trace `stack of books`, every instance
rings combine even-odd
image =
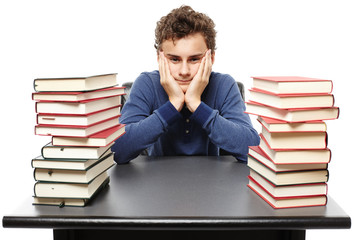
[[[32,159],[32,165],[36,182],[34,188],[33,204],[42,205],[73,206],[84,206],[109,183],[110,179],[107,172],[114,164],[113,154],[110,149],[114,141],[125,133],[124,125],[119,123],[121,96],[125,94],[123,87],[117,87],[116,74],[107,74],[80,78],[43,78],[34,80],[34,87],[35,91],[32,95],[32,99],[35,100],[36,118],[35,135],[51,136],[51,142],[42,147],[40,156]]]
[[[302,77],[294,77],[283,76],[279,77],[253,77],[253,86],[250,90],[250,100],[246,103],[247,113],[257,115],[262,128],[260,135],[261,140],[259,146],[249,146],[248,163],[250,170],[248,186],[274,208],[286,208],[327,205],[327,183],[329,175],[328,167],[331,157],[331,152],[327,145],[327,127],[324,120],[337,119],[339,115],[339,108],[334,106],[333,85],[331,80]]]

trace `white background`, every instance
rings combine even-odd
[[[0,30],[1,125],[1,166],[0,170],[1,182],[1,194],[0,215],[10,214],[28,198],[32,195],[34,181],[30,164],[31,159],[40,154],[41,147],[51,139],[47,137],[34,135],[35,115],[34,103],[31,99],[34,78],[49,77],[87,76],[97,74],[118,72],[118,82],[132,81],[143,71],[150,71],[157,68],[154,40],[154,31],[156,22],[171,10],[187,2],[196,10],[206,13],[215,21],[218,33],[216,59],[212,70],[231,74],[235,79],[244,83],[247,89],[252,85],[251,76],[268,75],[293,75],[333,79],[336,104],[341,110],[340,119],[328,121],[329,147],[332,151],[333,157],[330,165],[329,195],[352,217],[352,230],[307,230],[307,239],[359,239],[360,215],[357,193],[359,188],[357,175],[359,171],[358,138],[358,118],[354,115],[358,108],[360,53],[359,25],[360,21],[359,6],[357,1],[342,0],[334,1],[327,0],[277,1],[264,0],[234,1],[117,1],[34,1],[19,1],[13,0],[0,2]],[[52,231],[48,229],[0,229],[0,239],[52,239]],[[252,117],[254,126],[260,130],[258,123]]]

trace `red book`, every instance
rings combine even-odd
[[[256,182],[249,178],[249,182],[248,187],[251,189],[265,201],[272,207],[276,209],[292,208],[301,207],[323,206],[327,204],[327,196],[325,195],[309,196],[287,197],[276,197],[272,195],[263,188]]]
[[[256,115],[258,116],[271,118],[288,122],[304,122],[309,121],[328,120],[337,119],[339,116],[339,107],[313,108],[309,108],[287,109],[283,109],[271,107],[267,106],[263,104],[256,103],[252,101],[248,101],[246,104],[246,113]]]
[[[90,125],[88,126],[84,126],[62,125],[48,125],[42,124],[35,126],[35,134],[40,135],[55,136],[78,137],[87,137],[94,134],[110,128],[115,126],[119,124],[119,120],[118,119],[120,115],[107,119]]]
[[[107,146],[113,142],[124,134],[125,134],[125,125],[123,124],[119,124],[114,127],[108,129],[92,135],[88,137],[63,137],[53,136],[52,139],[52,145],[59,146],[77,146],[96,147],[100,147]]]
[[[300,94],[277,94],[270,92],[254,88],[253,88],[249,90],[250,92],[250,97],[251,101],[255,102],[269,106],[282,109],[303,108],[311,108],[332,107],[334,104],[334,95],[327,93],[321,93],[316,94],[312,93]]]
[[[325,132],[327,129],[326,123],[323,121],[312,121],[304,122],[290,123],[285,121],[273,119],[265,117],[260,117],[260,115],[257,119],[263,127],[267,129],[267,131],[272,132]]]
[[[125,87],[109,87],[111,88],[107,88],[98,90],[82,92],[36,92],[32,93],[32,99],[36,101],[52,101],[73,102],[77,102],[92,99],[97,99],[107,97],[123,95],[125,94]]]
[[[325,149],[271,149],[265,139],[260,135],[260,142],[259,147],[267,158],[271,159],[273,163],[278,165],[283,164],[302,164],[329,163],[331,159],[331,150],[327,148]]]
[[[82,126],[89,126],[107,119],[117,116],[121,115],[120,110],[121,105],[117,105],[117,106],[88,114],[47,114],[41,113],[37,114],[37,118],[36,120],[37,124],[48,125],[59,125]]]
[[[327,169],[328,165],[327,163],[316,163],[302,162],[295,164],[296,163],[281,164],[277,164],[270,158],[265,154],[259,146],[250,146],[248,155],[255,159],[270,169],[275,172],[286,172],[297,171],[312,170]]]
[[[248,164],[247,162],[248,167],[262,176],[275,185],[279,186],[299,184],[320,183],[327,182],[329,178],[329,173],[327,169],[309,169],[294,171],[295,170],[285,171],[275,171],[258,160],[250,155],[248,155]]]
[[[283,186],[279,186],[275,185],[259,174],[252,170],[250,170],[249,179],[257,184],[270,195],[277,198],[302,197],[315,196],[327,195],[328,189],[327,183],[316,183],[302,184],[298,184]]]
[[[120,105],[121,100],[121,96],[115,96],[109,97],[104,98],[87,100],[76,102],[47,102],[43,101],[35,103],[36,111],[37,113],[58,114],[87,114],[92,113],[106,109],[112,108]]]
[[[271,149],[327,149],[327,132],[270,132],[265,128],[263,127],[261,132],[260,137],[264,139],[267,143]]]
[[[333,84],[331,80],[314,78],[295,76],[260,76],[258,77],[253,77],[253,87],[264,90],[269,92],[281,94],[282,93],[331,93],[333,89]]]

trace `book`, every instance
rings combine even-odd
[[[88,114],[45,114],[41,113],[37,114],[36,123],[42,125],[40,124],[49,125],[58,125],[81,126],[88,126],[116,116],[120,116],[120,109],[121,105],[117,106],[111,108],[95,112]]]
[[[88,183],[96,177],[113,166],[114,164],[113,153],[111,153],[84,170],[62,169],[58,169],[34,168],[34,179],[37,181],[55,182],[74,183]]]
[[[275,197],[270,194],[264,190],[261,186],[254,182],[255,181],[250,180],[248,186],[251,189],[264,200],[272,207],[275,209],[293,208],[298,207],[303,207],[322,206],[326,205],[327,201],[327,195],[313,196],[291,197]]]
[[[83,207],[87,205],[89,200],[90,199],[78,199],[54,198],[47,198],[33,197],[33,205],[43,205],[54,206],[58,206],[59,208],[67,206],[74,207]]]
[[[257,76],[259,77],[253,76],[253,87],[277,94],[286,93],[286,94],[299,93],[331,93],[333,89],[333,82],[330,80],[305,77],[295,76]]]
[[[327,132],[270,132],[265,129],[267,128],[263,128],[259,136],[265,139],[268,144],[272,149],[323,149],[327,148]]]
[[[275,164],[295,164],[318,163],[329,163],[331,159],[331,151],[329,148],[323,149],[271,149],[265,139],[260,135],[260,142],[259,147],[268,158]]]
[[[299,184],[283,186],[277,186],[272,183],[264,178],[259,174],[252,170],[251,169],[248,179],[254,182],[258,185],[264,190],[272,196],[279,198],[307,196],[314,196],[327,195],[328,187],[327,183],[317,183],[303,184]]]
[[[253,88],[249,90],[251,100],[258,103],[273,107],[282,109],[299,108],[311,108],[332,107],[334,104],[334,96],[328,93],[318,94],[313,94],[309,93],[305,94],[276,94],[258,89]]]
[[[323,120],[328,120],[337,119],[339,116],[339,108],[334,106],[335,107],[319,108],[309,108],[287,109],[282,109],[271,107],[261,104],[250,101],[246,102],[246,109],[245,113],[256,115],[258,116],[271,118],[288,122],[301,122]]]
[[[109,180],[109,177],[106,171],[105,171],[94,179],[89,183],[73,183],[51,182],[41,182],[39,181],[35,183],[34,188],[34,196],[37,197],[62,198],[71,198],[90,199],[96,192],[98,190],[102,188],[102,186],[108,184]]]
[[[32,99],[36,101],[52,101],[71,102],[75,102],[93,99],[97,99],[102,98],[114,96],[124,95],[125,93],[125,87],[112,87],[108,88],[91,91],[85,92],[36,92],[32,93]]]
[[[249,155],[248,156],[248,164],[249,168],[261,175],[269,181],[276,185],[290,185],[299,184],[314,183],[327,182],[328,180],[329,173],[327,169],[317,170],[290,171],[286,172],[276,172],[260,162],[256,159]]]
[[[87,137],[96,133],[107,129],[115,126],[119,124],[119,120],[118,120],[120,115],[104,120],[100,122],[87,126],[60,125],[47,125],[43,124],[37,125],[35,127],[35,135],[60,136],[83,137]]]
[[[77,102],[46,102],[44,101],[35,103],[35,109],[36,113],[57,114],[88,114],[112,108],[118,106],[120,106],[121,98],[120,96],[115,96],[106,98],[86,100]]]
[[[90,199],[84,199],[78,198],[80,199],[72,198],[53,198],[37,197],[33,197],[33,205],[45,205],[63,207],[67,206],[74,207],[85,207],[88,203]]]
[[[284,121],[258,116],[257,120],[260,124],[270,132],[326,132],[327,128],[326,123],[323,121],[300,122],[295,123],[291,123]]]
[[[73,161],[70,159],[83,160],[90,160],[88,159],[96,160],[100,158],[106,154],[110,149],[112,145],[112,144],[102,147],[87,147],[65,146],[58,146],[54,145],[50,142],[41,148],[41,155],[44,160],[52,161],[50,160],[53,159],[61,159],[65,161]]]
[[[98,133],[92,135],[88,137],[65,137],[53,136],[52,139],[52,145],[63,146],[77,146],[98,147],[102,147],[107,146],[120,137],[125,133],[125,125],[123,124],[119,124],[116,126],[108,129]]]
[[[104,74],[85,77],[76,77],[54,78],[40,78],[34,79],[34,90],[38,92],[45,91],[90,91],[105,88],[112,87],[117,85],[117,79],[116,81],[117,73],[112,73],[110,74]]]
[[[269,158],[264,153],[259,146],[250,146],[249,149],[249,155],[260,162],[264,165],[269,168],[275,172],[288,172],[295,171],[312,170],[328,169],[328,164],[324,163],[312,163],[292,164],[276,164]]]
[[[36,157],[32,159],[31,164],[32,168],[54,169],[65,169],[80,170],[84,170],[88,169],[95,164],[100,161],[105,157],[111,154],[111,150],[109,147],[105,153],[100,157],[97,159],[87,159],[65,158],[44,158],[41,156]]]

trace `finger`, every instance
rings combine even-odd
[[[210,76],[212,69],[211,51],[212,50],[208,50],[206,54],[206,60],[204,68],[203,77],[203,78],[208,80]]]
[[[164,55],[162,51],[160,54],[159,73],[160,71],[160,80],[163,84],[164,83],[166,79],[166,75],[164,63]]]
[[[204,56],[201,61],[197,74],[200,78],[203,76],[205,64],[206,64],[206,56]]]

